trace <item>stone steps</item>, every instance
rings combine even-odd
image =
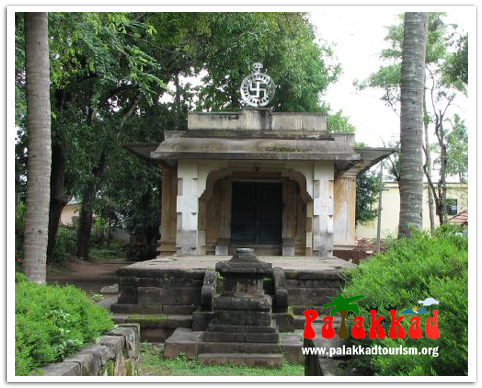
[[[295,333],[286,333],[280,334],[280,344],[245,343],[213,342],[203,342],[203,331],[193,331],[189,329],[179,328],[164,342],[163,356],[168,359],[177,358],[181,352],[188,358],[193,358],[197,357],[201,354],[277,354],[282,358],[283,354],[288,362],[293,363],[304,363],[304,358],[301,349],[303,343],[302,330],[296,330]]]
[[[115,323],[139,323],[141,330],[141,341],[160,342],[164,341],[178,328],[192,328],[192,315],[179,315],[143,314],[135,315],[137,314],[113,314],[113,319]]]
[[[198,355],[198,360],[203,363],[209,365],[224,365],[228,364],[237,365],[244,365],[252,367],[279,368],[282,366],[283,356],[280,354],[247,353],[246,353],[202,353]]]

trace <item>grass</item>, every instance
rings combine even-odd
[[[163,359],[158,348],[150,343],[141,343],[141,367],[142,375],[151,376],[304,376],[304,364],[292,364],[284,361],[282,368],[274,368],[270,369],[258,367],[254,367],[231,365],[205,365],[196,360],[190,360],[185,358],[182,354],[175,359]]]
[[[112,244],[112,247],[91,247],[89,251],[89,256],[91,260],[96,261],[102,261],[120,259],[125,259],[125,253],[119,246]]]

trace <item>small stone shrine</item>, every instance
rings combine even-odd
[[[213,308],[214,316],[203,337],[203,341],[218,342],[238,342],[243,343],[248,342],[279,343],[279,333],[271,314],[272,308],[272,298],[264,292],[263,279],[271,274],[271,264],[258,260],[250,248],[238,248],[236,254],[229,261],[221,261],[216,264],[216,270],[223,278],[223,287],[222,294],[214,298]]]

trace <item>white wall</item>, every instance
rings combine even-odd
[[[388,182],[384,184],[382,203],[381,235],[383,239],[388,236],[396,236],[398,233],[398,227],[400,204],[399,192],[397,183]],[[457,199],[457,213],[468,209],[468,184],[447,183],[447,199]],[[356,237],[369,238],[376,238],[377,230],[377,219],[356,226]],[[430,226],[428,202],[428,185],[424,185],[424,192],[423,215],[423,228],[429,230]],[[435,224],[439,227],[439,220],[437,215],[435,215]],[[372,209],[377,209],[379,203],[375,203]]]

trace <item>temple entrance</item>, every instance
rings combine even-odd
[[[283,206],[282,195],[282,182],[252,182],[233,182],[232,191],[231,226],[231,242],[238,245],[243,244],[276,245],[281,244],[282,230],[282,210]]]

